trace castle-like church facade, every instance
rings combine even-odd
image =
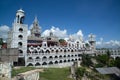
[[[71,66],[75,61],[78,62],[79,65],[81,61],[81,54],[85,53],[90,54],[96,53],[95,52],[95,42],[94,37],[91,33],[89,42],[86,46],[86,44],[83,40],[81,36],[80,37],[78,40],[73,39],[72,36],[66,41],[64,39],[60,39],[51,31],[47,37],[41,37],[41,28],[37,19],[37,17],[35,17],[35,20],[33,22],[33,26],[30,31],[31,33],[28,37],[27,35],[28,29],[28,25],[24,24],[25,12],[21,9],[16,12],[16,17],[13,23],[12,28],[9,32],[8,35],[7,47],[10,48],[18,48],[19,50],[19,59],[17,64],[23,64],[23,62],[25,66],[29,66],[44,67],[62,67]]]

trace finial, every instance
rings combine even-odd
[[[19,12],[23,12],[24,14],[24,12],[21,7],[18,11]]]
[[[34,22],[38,22],[37,16],[35,16]]]

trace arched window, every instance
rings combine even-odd
[[[67,61],[70,62],[70,60]]]
[[[19,28],[19,32],[23,32],[23,28]]]
[[[23,51],[21,50],[19,50],[19,53],[23,53]]]
[[[52,55],[51,57],[50,55],[49,59],[53,59]]]
[[[18,42],[18,46],[21,47],[22,47],[23,43],[22,45],[22,42]]]
[[[47,60],[47,57],[45,56],[41,59],[45,61]]]
[[[29,62],[33,62],[33,58],[31,57],[30,57],[26,60]]]
[[[41,53],[44,53],[43,49],[42,51],[41,49]]]
[[[50,53],[50,51],[48,50],[46,50],[46,53]]]
[[[60,60],[59,63],[62,63],[62,60]]]
[[[58,61],[55,61],[55,64],[58,64]]]
[[[56,50],[56,53],[58,53],[58,50]]]
[[[18,38],[21,39],[24,37],[22,35],[18,35]]]
[[[77,58],[74,60],[77,61]]]
[[[79,58],[78,60],[80,61],[82,59]]]
[[[82,56],[80,55],[82,54],[78,54],[78,57]]]
[[[70,55],[67,56],[70,57]]]
[[[70,52],[69,48],[68,51],[69,52]]]
[[[75,59],[70,60],[73,62],[74,60]]]
[[[72,49],[71,52],[74,52]]]
[[[36,57],[36,59],[41,59],[38,57]]]
[[[58,58],[58,56],[55,56],[55,58]]]
[[[64,59],[66,56],[67,55],[64,55]]]
[[[38,53],[37,50],[34,50],[35,53]]]
[[[40,63],[36,63],[35,66],[40,66]]]
[[[63,51],[66,52],[66,49]]]
[[[49,65],[53,64],[52,60],[51,62],[50,60]]]
[[[79,42],[77,42],[77,49],[79,46]]]
[[[53,52],[54,52],[54,50],[50,51]]]
[[[62,58],[62,55],[60,55],[59,58]]]
[[[45,62],[43,62],[42,65],[47,65],[47,63]]]
[[[31,57],[27,58],[30,60],[33,60],[33,58]]]
[[[73,57],[73,55],[70,56]]]
[[[63,61],[66,62],[66,60]]]
[[[28,66],[33,66],[33,64],[31,63],[29,63]]]

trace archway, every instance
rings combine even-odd
[[[62,60],[60,60],[59,63],[62,63]]]
[[[40,63],[36,63],[35,66],[40,66]]]
[[[47,63],[45,62],[43,62],[42,65],[47,65]]]
[[[49,65],[52,65],[54,63],[51,61],[50,60]]]
[[[58,61],[55,61],[55,64],[58,64]]]
[[[33,66],[33,64],[31,63],[29,63],[28,66]]]
[[[53,59],[53,57],[51,56],[49,56],[49,59]]]

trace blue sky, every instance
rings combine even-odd
[[[103,39],[104,37],[104,41],[115,40],[116,40],[120,41],[120,4],[120,0],[0,0],[0,26],[2,25],[6,25],[11,27],[14,20],[16,11],[21,8],[25,11],[26,14],[25,23],[29,25],[30,26],[33,22],[35,16],[37,16],[39,21],[40,26],[42,27],[42,31],[49,29],[53,26],[59,27],[61,29],[66,29],[68,34],[72,34],[77,32],[78,30],[82,30],[83,34],[87,36],[88,34],[92,33],[96,35],[97,39],[97,40],[102,37]]]

